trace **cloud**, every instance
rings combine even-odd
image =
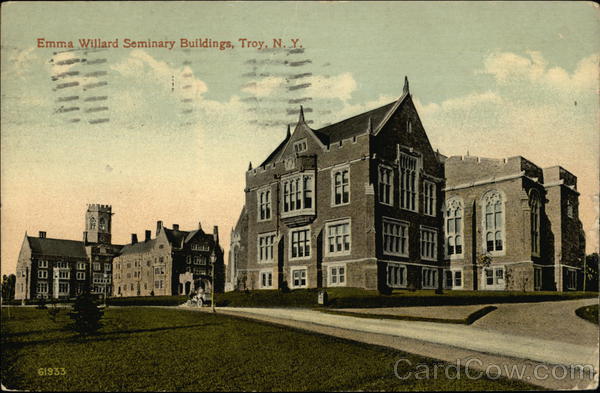
[[[334,99],[338,99],[344,101],[351,99],[352,94],[357,88],[357,83],[352,74],[348,72],[335,76],[312,75],[307,81],[312,84],[307,90],[308,94],[315,98]]]

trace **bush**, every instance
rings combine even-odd
[[[44,297],[40,297],[38,301],[37,307],[35,308],[40,309],[47,309],[46,304],[46,302]]]
[[[85,294],[78,297],[72,307],[72,311],[69,313],[69,317],[73,320],[72,329],[82,335],[87,335],[96,333],[98,329],[102,326],[101,319],[103,316],[103,310],[100,309],[92,297],[88,294]]]
[[[117,306],[176,306],[180,305],[184,303],[188,300],[188,296],[184,295],[178,295],[176,296],[145,296],[127,297],[111,298],[107,299],[107,304]]]

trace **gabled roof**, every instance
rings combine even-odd
[[[382,106],[354,116],[333,124],[314,130],[304,123],[303,126],[307,128],[309,132],[312,132],[324,146],[365,133],[369,128],[369,121],[375,133],[382,128],[391,116],[409,94],[406,92],[397,100]],[[260,166],[264,166],[278,160],[285,149],[290,137],[289,133],[284,140],[277,147]]]
[[[85,247],[83,241],[78,241],[61,239],[43,238],[27,236],[28,242],[33,253],[45,255],[60,256],[78,258],[87,258]]]
[[[186,231],[176,230],[165,228],[163,227],[169,243],[173,244],[178,247],[180,247],[182,243],[183,242],[181,241],[186,239],[190,232]]]
[[[156,239],[152,239],[147,241],[138,242],[134,244],[128,244],[124,246],[121,250],[120,255],[125,255],[139,253],[145,253],[151,251],[156,243]]]

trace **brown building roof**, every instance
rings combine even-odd
[[[153,247],[156,242],[156,239],[152,239],[148,241],[144,241],[133,244],[128,244],[123,247],[120,252],[120,255],[125,255],[132,254],[149,252]]]

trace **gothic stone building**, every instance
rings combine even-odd
[[[297,125],[261,165],[246,172],[245,205],[232,233],[228,277],[228,289],[313,288],[342,286],[384,290],[399,288],[442,288],[499,290],[576,289],[580,288],[579,263],[583,257],[584,241],[577,211],[576,177],[559,167],[543,169],[520,157],[501,160],[491,160],[468,157],[444,157],[433,150],[414,106],[406,80],[403,94],[397,101],[314,131],[306,124],[302,110]]]
[[[223,253],[218,241],[218,227],[215,226],[212,234],[208,234],[203,231],[201,225],[196,230],[186,231],[180,230],[178,224],[173,224],[172,230],[163,226],[162,221],[157,221],[156,237],[152,239],[150,230],[146,230],[144,240],[139,242],[136,234],[132,234],[131,244],[125,245],[118,256],[114,260],[114,295],[119,296],[139,296],[187,294],[201,286],[207,290],[212,284],[212,270],[211,253],[215,252],[215,292],[223,291],[224,278]]]
[[[32,299],[40,297],[49,298],[71,298],[81,293],[88,291],[96,295],[110,295],[112,288],[112,260],[122,246],[111,244],[111,229],[112,207],[108,205],[92,204],[87,207],[85,218],[85,230],[83,234],[83,241],[47,238],[46,232],[40,231],[38,237],[30,236],[26,234],[17,260],[15,299]]]

